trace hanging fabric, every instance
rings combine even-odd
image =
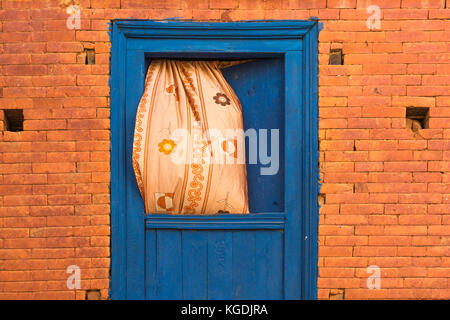
[[[221,73],[221,69],[244,61],[188,61],[164,59],[152,60],[148,70],[145,82],[145,89],[137,110],[132,159],[137,182],[147,213],[184,214],[204,215],[222,213],[248,213],[248,203],[242,109],[238,98]]]

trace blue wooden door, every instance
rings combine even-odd
[[[317,26],[316,22],[220,23],[201,24],[192,22],[150,22],[127,21],[115,23],[113,30],[112,75],[112,158],[111,162],[112,250],[112,297],[134,299],[295,299],[315,297],[317,222],[317,116],[315,92],[317,65]],[[258,141],[266,138],[272,163],[260,162],[247,164],[250,215],[222,214],[209,216],[145,214],[142,200],[137,187],[131,162],[134,124],[138,103],[143,92],[145,75],[151,59],[156,57],[219,59],[254,59],[250,62],[223,69],[224,76],[236,93],[243,107],[244,129],[256,129]],[[276,166],[275,173],[263,175],[261,169]],[[273,163],[276,157],[271,151],[278,154],[278,163]],[[181,39],[183,34],[190,39]],[[246,140],[247,151],[250,146]],[[267,137],[260,130],[267,132]]]

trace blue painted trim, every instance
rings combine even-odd
[[[168,21],[164,20],[159,21],[139,20],[114,20],[114,22],[122,31],[126,37],[135,38],[169,38],[174,39],[190,37],[194,39],[231,39],[235,38],[244,39],[255,39],[267,38],[286,39],[297,39],[303,37],[313,26],[317,24],[317,21],[294,20],[269,21],[244,21],[227,23],[219,22]]]
[[[126,299],[126,262],[127,253],[125,244],[127,227],[126,220],[126,202],[125,196],[126,192],[125,177],[125,136],[120,129],[125,127],[125,111],[123,107],[125,103],[125,81],[118,75],[125,74],[125,58],[124,49],[126,45],[126,38],[116,25],[112,24],[111,70],[111,172],[111,278],[111,299]]]
[[[142,227],[131,230],[127,218],[127,210],[138,208],[132,203],[127,203],[127,192],[126,174],[127,162],[125,134],[126,128],[126,103],[125,99],[127,48],[133,39],[140,39],[144,41],[140,48],[133,49],[143,53],[160,51],[155,41],[171,40],[172,49],[166,48],[168,52],[192,53],[197,51],[185,47],[180,51],[178,41],[196,38],[197,48],[208,54],[246,52],[250,55],[260,51],[256,45],[245,50],[246,45],[258,40],[283,40],[290,46],[296,43],[301,43],[300,47],[289,47],[293,63],[299,55],[300,73],[291,80],[298,79],[297,85],[292,81],[292,87],[286,88],[288,94],[296,96],[292,103],[299,103],[301,115],[291,118],[300,122],[299,126],[294,126],[292,131],[298,133],[296,147],[301,149],[301,154],[291,145],[289,151],[295,152],[294,158],[301,164],[300,183],[305,182],[301,193],[286,195],[289,201],[296,203],[295,197],[300,199],[296,207],[292,206],[297,214],[294,223],[302,228],[302,238],[288,239],[300,242],[300,261],[291,259],[292,253],[296,258],[297,252],[287,252],[285,264],[292,262],[301,264],[302,271],[300,275],[301,291],[285,298],[315,299],[317,294],[317,238],[318,216],[317,200],[318,188],[318,129],[317,83],[318,63],[317,58],[318,22],[293,20],[283,21],[257,21],[222,23],[215,23],[184,21],[113,20],[112,22],[111,75],[111,299],[123,299],[136,297],[136,292],[130,282],[135,283],[139,280],[132,271],[144,270],[143,257],[137,257],[137,252],[129,242],[130,234],[134,240],[143,239],[145,216],[140,209],[130,221],[135,228],[141,220]],[[274,41],[274,48],[264,48],[264,53],[284,54],[288,58],[289,52]],[[234,44],[237,39],[242,40],[241,47],[231,46],[231,51],[227,44]],[[298,70],[295,66],[290,65],[288,70]],[[290,186],[286,181],[285,191],[289,190]],[[289,215],[285,223],[291,223]],[[285,279],[287,283],[297,279]],[[287,158],[293,155],[286,153]]]
[[[263,213],[261,214],[256,214],[244,215],[234,214],[207,216],[184,215],[180,217],[171,215],[149,215],[146,221],[146,229],[196,229],[219,230],[229,230],[270,229],[284,229],[285,213]]]
[[[304,110],[303,114],[304,120],[303,142],[305,150],[303,171],[305,174],[304,178],[308,183],[303,184],[304,189],[303,196],[303,208],[308,214],[303,215],[303,252],[302,261],[310,261],[310,263],[302,263],[302,273],[309,277],[302,283],[302,299],[317,299],[318,251],[318,202],[317,198],[319,193],[318,182],[318,78],[318,39],[319,27],[316,23],[305,36],[303,40],[306,50],[305,50],[303,66],[304,66],[304,79],[303,83],[304,91]]]

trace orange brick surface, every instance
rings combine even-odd
[[[131,1],[126,0],[0,0],[0,109],[24,109],[24,132],[5,132],[4,115],[0,112],[0,282],[0,299],[85,299],[87,290],[99,290],[103,299],[108,297],[110,253],[109,162],[110,138],[109,113],[109,49],[108,22],[115,18],[160,19],[176,17],[185,19],[227,21],[262,19],[305,19],[316,16],[324,24],[319,39],[319,110],[320,168],[322,180],[319,237],[319,259],[318,298],[373,299],[450,299],[450,12],[448,0],[392,0],[388,1],[344,0],[220,0]],[[429,127],[415,132],[406,127],[405,108],[414,107],[430,107]],[[66,267],[75,264],[82,269],[81,290],[68,290]],[[81,8],[81,27],[77,30],[68,30],[66,8],[74,3]],[[372,4],[379,4],[381,20],[380,29],[369,30],[365,21],[371,16],[365,9]],[[367,288],[367,266],[381,267],[381,288],[371,290]],[[330,49],[343,49],[344,65],[328,65]],[[85,65],[85,49],[95,49],[95,65]]]

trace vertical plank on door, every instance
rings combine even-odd
[[[255,242],[255,231],[242,231],[233,231],[233,299],[238,299],[242,300],[249,299],[253,299],[255,294],[255,251],[256,247]]]
[[[123,109],[125,122],[119,125],[125,126],[125,152],[124,162],[126,173],[125,177],[126,185],[126,205],[127,219],[126,223],[127,227],[126,242],[123,244],[127,246],[126,278],[127,280],[127,291],[126,295],[127,299],[142,299],[145,295],[144,279],[145,277],[145,230],[144,221],[145,217],[142,199],[137,186],[132,165],[132,153],[135,121],[137,106],[144,90],[144,83],[142,80],[145,75],[145,60],[143,52],[135,51],[129,51],[126,55],[126,73],[133,76],[126,77],[126,105]]]
[[[257,289],[253,298],[256,299],[283,299],[283,234],[281,230],[273,231],[261,231],[256,232],[255,238],[257,263],[256,262],[255,277],[255,286]]]
[[[209,231],[207,240],[208,242],[208,299],[214,300],[227,299],[232,299],[232,293],[232,232],[228,231]]]
[[[242,107],[244,126],[244,130],[253,129],[267,129],[267,153],[271,155],[271,129],[279,129],[279,142],[284,141],[284,67],[282,58],[275,59],[260,59],[222,69],[222,73],[240,100]],[[251,212],[280,212],[284,210],[284,167],[282,163],[284,156],[284,145],[279,143],[279,158],[280,164],[277,173],[272,175],[261,175],[260,167],[268,167],[268,165],[262,165],[260,161],[254,164],[249,163],[250,148],[249,139],[246,139],[246,149],[249,207]]]
[[[157,251],[156,236],[157,233],[156,230],[146,230],[146,237],[145,250],[146,254],[145,259],[145,290],[146,288],[145,297],[146,299],[153,300],[157,299],[156,274],[157,270],[156,265],[157,261],[156,256]]]
[[[183,286],[182,291],[183,299],[193,300],[194,299],[207,299],[207,255],[208,249],[207,236],[207,232],[203,231],[182,231],[182,260]]]
[[[285,185],[290,187],[285,189],[285,210],[287,214],[286,218],[285,239],[284,256],[285,260],[284,267],[284,274],[289,275],[289,278],[285,277],[284,282],[284,299],[293,300],[301,299],[302,278],[301,269],[302,262],[303,240],[301,235],[302,225],[302,206],[303,184],[306,183],[303,173],[305,164],[303,154],[305,141],[303,140],[302,127],[303,119],[302,110],[303,104],[302,102],[303,96],[294,94],[285,96],[285,107],[286,111],[285,126],[286,135],[284,143],[286,152],[285,163],[285,172],[287,172],[285,179]],[[287,92],[293,92],[303,85],[301,74],[302,58],[302,51],[289,51],[285,55],[286,70],[290,71],[286,73],[285,80],[285,87]]]
[[[157,283],[158,299],[182,299],[182,254],[181,231],[177,230],[157,230],[157,244]]]

